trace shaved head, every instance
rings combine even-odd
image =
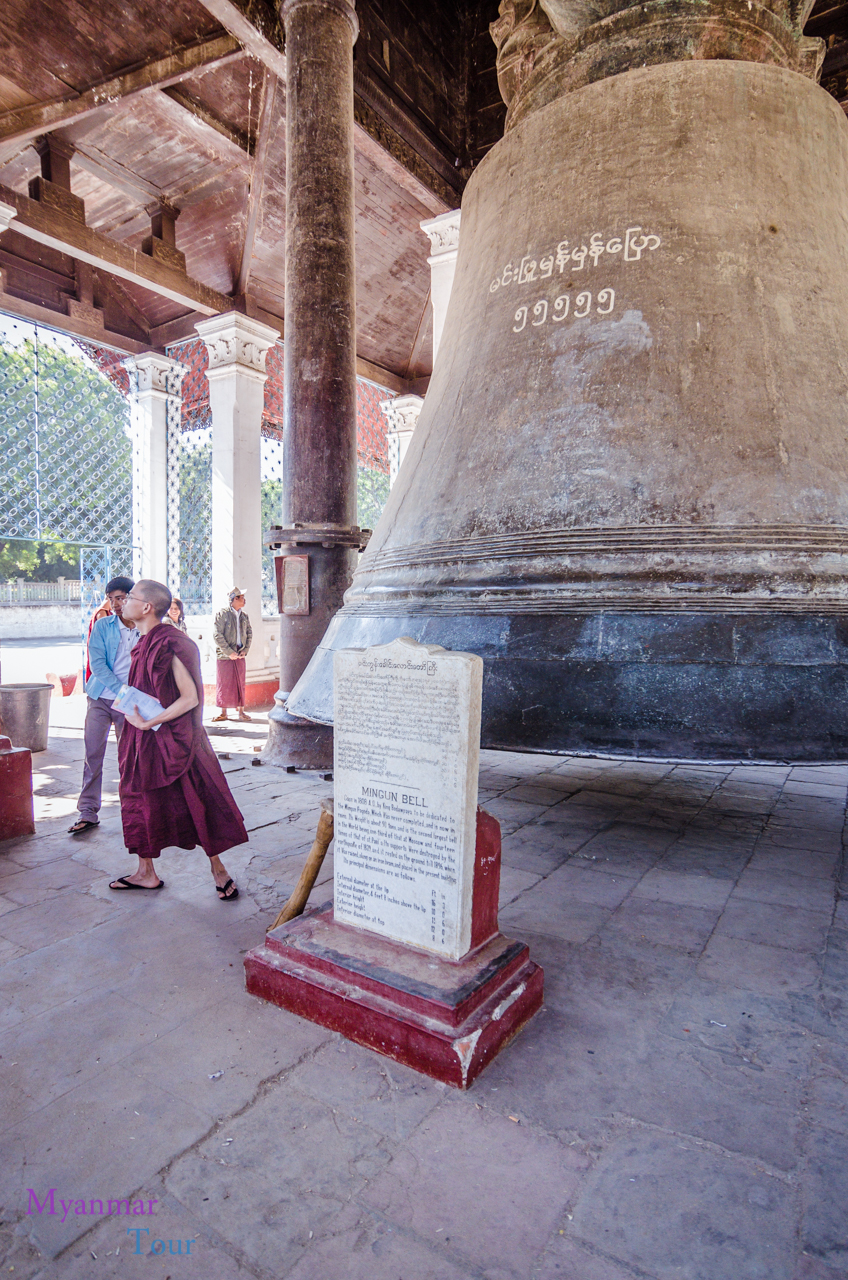
[[[135,584],[134,591],[139,596],[147,603],[151,605],[155,616],[160,619],[165,615],[171,604],[172,596],[167,586],[154,580],[141,579]]]

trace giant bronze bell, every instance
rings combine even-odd
[[[733,758],[820,760],[848,757],[848,590],[848,123],[837,103],[816,84],[821,45],[800,35],[808,11],[784,0],[654,0],[624,8],[619,0],[504,0],[493,30],[508,113],[506,134],[477,169],[465,192],[457,273],[438,360],[410,451],[352,587],[289,704],[297,714],[332,720],[331,650],[409,637],[481,654],[486,662],[483,739],[490,747]]]

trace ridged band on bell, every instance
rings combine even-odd
[[[440,354],[407,458],[343,606],[289,703],[302,714],[332,719],[329,655],[334,648],[385,642],[399,634],[484,656],[483,742],[490,746],[709,757],[827,759],[848,757],[848,431],[848,248],[843,197],[848,185],[848,123],[838,105],[808,76],[769,61],[677,59],[672,39],[667,61],[561,89],[554,101],[514,114],[507,133],[481,164],[465,190],[457,271]],[[540,27],[568,6],[514,4],[512,15]],[[801,15],[774,6],[767,10],[800,50]],[[672,31],[686,4],[666,8]]]

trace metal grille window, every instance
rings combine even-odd
[[[263,422],[261,444],[262,531],[280,522],[282,505],[283,475],[283,449],[282,428]],[[262,608],[264,614],[276,614],[278,610],[274,557],[274,553],[265,547],[262,554]]]
[[[105,586],[104,574],[133,573],[132,428],[125,373],[104,373],[104,352],[88,344],[22,321],[0,315],[0,447],[4,459],[0,487],[0,540],[39,547],[38,555],[50,564],[59,559],[80,569],[83,607]],[[123,357],[108,353],[115,370]]]
[[[212,606],[211,579],[212,473],[212,427],[201,427],[182,431],[178,450],[180,588],[186,612],[193,614],[207,614]]]
[[[212,428],[206,375],[208,356],[205,344],[198,339],[189,339],[167,348],[167,354],[186,368],[181,385],[181,400],[169,399],[168,418],[168,523],[169,571],[172,589],[181,596],[187,614],[206,614],[212,607],[211,574],[212,480]]]

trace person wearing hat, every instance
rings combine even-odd
[[[216,614],[214,634],[217,658],[216,703],[221,713],[213,718],[213,722],[228,721],[228,708],[236,707],[239,721],[251,721],[244,709],[246,693],[246,658],[252,639],[252,628],[248,616],[244,610],[245,596],[241,589],[235,587],[229,594],[229,606]]]
[[[130,578],[118,577],[107,583],[105,595],[112,612],[94,622],[89,636],[86,685],[87,705],[84,732],[85,759],[82,790],[78,802],[79,817],[69,829],[69,834],[77,836],[99,825],[99,811],[101,806],[103,764],[110,728],[114,725],[116,737],[119,741],[125,718],[112,704],[122,684],[126,683],[129,672],[132,650],[139,636],[134,623],[122,617],[123,606],[134,584]]]

